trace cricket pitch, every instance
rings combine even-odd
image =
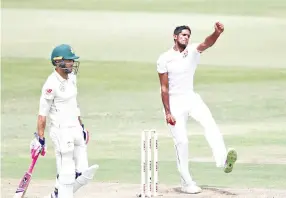
[[[140,191],[140,185],[132,184],[115,183],[99,182],[92,182],[78,191],[75,196],[75,198],[92,198],[96,197],[107,198],[116,198],[120,197],[125,198],[131,198],[135,197]],[[202,186],[203,192],[199,194],[192,195],[198,198],[216,197],[223,198],[233,198],[231,197],[240,198],[281,198],[286,197],[286,190],[259,189],[257,188],[248,189],[230,188],[219,188],[206,186]],[[29,187],[25,197],[28,198],[48,198],[49,193],[53,190],[54,182],[50,180],[46,180],[34,181],[32,180]],[[159,197],[167,197],[178,198],[190,196],[190,195],[181,193],[179,186],[170,186],[162,184],[159,187]],[[12,197],[17,185],[19,181],[14,179],[2,179],[1,187],[2,191],[1,195],[4,198]]]

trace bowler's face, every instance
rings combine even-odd
[[[177,35],[174,35],[174,38],[177,43],[182,46],[186,46],[185,47],[188,45],[190,37],[190,31],[186,29],[183,29],[185,30],[181,30],[183,31]]]

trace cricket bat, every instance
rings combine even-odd
[[[44,155],[45,153],[45,149],[41,149],[39,152],[37,149],[31,151],[32,159],[32,161],[29,167],[29,168],[22,178],[15,193],[13,198],[24,198],[24,196],[27,190],[32,177],[32,174],[36,163],[40,154]]]

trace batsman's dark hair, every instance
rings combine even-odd
[[[177,26],[174,31],[174,35],[178,35],[179,34],[184,30],[186,29],[190,31],[191,34],[191,30],[189,26],[183,25],[181,26]]]

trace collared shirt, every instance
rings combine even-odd
[[[62,78],[58,72],[54,71],[47,79],[42,88],[42,93],[40,98],[39,115],[46,116],[50,118],[51,125],[58,127],[63,127],[78,126],[79,124],[78,116],[80,116],[80,111],[78,107],[77,98],[77,91],[76,76],[73,74],[68,74],[68,79]]]
[[[199,64],[200,53],[197,49],[198,44],[192,44],[187,46],[185,50],[181,52],[173,50],[173,47],[160,55],[157,61],[157,73],[168,73],[169,91],[169,96],[175,95],[188,94],[193,92],[193,86],[194,76],[198,62]]]

